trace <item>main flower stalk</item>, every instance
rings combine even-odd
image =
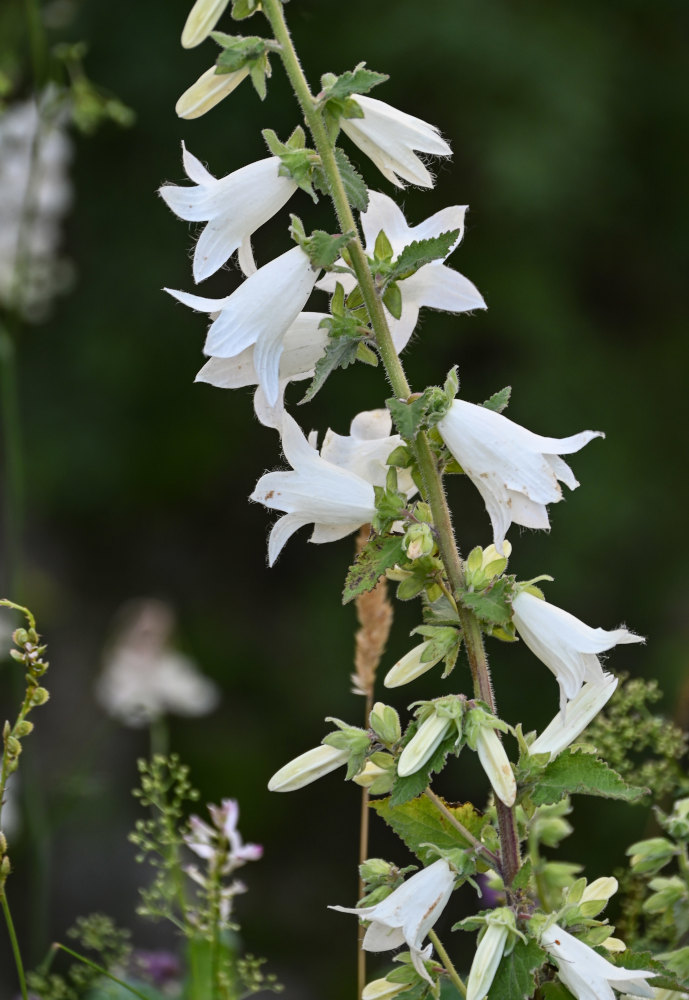
[[[393,343],[381,300],[376,290],[354,216],[352,212],[324,123],[301,66],[285,20],[280,0],[263,0],[262,8],[280,48],[280,56],[310,131],[326,177],[341,231],[355,233],[347,247],[376,339],[377,346],[392,390],[398,399],[409,399],[411,388]],[[442,481],[425,434],[420,432],[414,442],[417,459],[425,487],[426,499],[432,510],[439,550],[453,593],[458,594],[464,587],[464,566],[457,547]],[[459,605],[458,610],[476,695],[486,702],[494,714],[496,709],[489,669],[479,625],[473,613]],[[520,867],[519,847],[513,810],[496,799],[501,846],[503,877],[508,888]]]

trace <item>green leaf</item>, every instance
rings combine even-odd
[[[377,800],[370,805],[402,840],[409,849],[425,864],[437,857],[427,845],[434,845],[443,850],[471,846],[448,820],[427,797],[423,796],[396,806],[390,797]],[[464,827],[478,839],[487,819],[479,814],[469,802],[458,806],[444,802],[447,808]]]
[[[649,793],[646,789],[630,785],[625,781],[603,761],[585,752],[567,749],[547,765],[539,777],[538,782],[530,795],[535,805],[551,804],[559,801],[566,795],[578,793],[617,799],[634,803]]]
[[[300,403],[305,403],[313,399],[332,372],[339,368],[345,368],[355,362],[358,346],[358,340],[340,337],[329,342],[326,347],[324,355],[316,362],[314,377]]]
[[[395,320],[400,320],[402,313],[402,295],[399,286],[395,281],[387,284],[383,297],[383,302],[386,307]]]
[[[348,200],[352,208],[360,212],[364,212],[368,209],[369,198],[368,189],[363,178],[354,167],[344,151],[338,146],[335,150],[335,157]]]
[[[525,1000],[533,996],[536,986],[536,973],[545,963],[547,959],[546,952],[532,939],[525,943],[519,939],[511,954],[502,957],[486,1000]]]
[[[329,269],[341,255],[342,250],[353,237],[353,232],[332,235],[322,230],[314,230],[306,240],[302,247],[308,255],[313,267]]]
[[[211,37],[220,45],[223,50],[216,60],[216,65],[221,73],[235,72],[256,61],[266,54],[266,39],[256,36],[245,37],[241,36],[233,36],[220,32],[212,32]]]
[[[443,390],[436,386],[430,386],[420,395],[407,401],[393,398],[386,401],[398,431],[406,440],[412,440],[419,431],[432,427],[439,421],[449,408],[450,404]]]
[[[260,0],[233,0],[231,15],[235,20],[239,20],[247,18],[253,15],[258,8]]]
[[[356,597],[374,588],[386,569],[405,559],[401,536],[374,537],[363,548],[348,571],[342,598],[343,604],[347,604]]]
[[[688,984],[686,980],[682,981],[677,978],[664,962],[660,961],[649,952],[637,952],[627,948],[624,952],[616,953],[614,957],[614,965],[632,970],[637,969],[652,971],[657,975],[652,979],[651,985],[656,988],[680,992],[686,991]]]
[[[531,860],[527,858],[523,863],[513,880],[512,887],[513,891],[521,890],[527,892],[532,875],[532,864]]]
[[[511,605],[513,584],[514,580],[512,577],[501,577],[491,586],[484,591],[472,592],[466,592],[461,595],[461,601],[463,605],[473,611],[480,620],[499,625],[506,625],[512,620],[512,609]]]
[[[558,982],[549,982],[541,985],[541,994],[545,1000],[575,1000],[574,996],[570,992],[564,985]]]
[[[507,386],[494,394],[482,404],[483,407],[494,411],[500,413],[508,406],[510,399],[512,390],[511,386]]]
[[[326,101],[332,98],[343,99],[355,94],[366,94],[374,87],[389,79],[388,75],[375,72],[366,68],[365,62],[360,62],[353,71],[347,71],[339,76],[328,74],[322,77],[323,95],[321,100]]]
[[[459,229],[443,233],[436,237],[413,242],[404,248],[393,265],[389,276],[390,280],[400,280],[408,277],[413,274],[426,264],[438,259],[444,259],[448,255],[459,235]]]

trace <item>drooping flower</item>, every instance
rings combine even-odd
[[[309,784],[346,763],[349,757],[350,750],[337,748],[323,744],[305,752],[285,765],[274,774],[268,784],[269,791],[284,792],[296,790]]]
[[[323,459],[359,476],[375,486],[381,486],[385,484],[388,468],[385,461],[393,451],[404,443],[399,435],[391,434],[392,418],[389,410],[382,408],[361,412],[355,416],[351,422],[349,435],[339,435],[330,429],[326,432],[320,452]],[[418,490],[410,474],[405,470],[398,470],[398,489],[410,497]]]
[[[558,479],[574,490],[578,484],[569,467],[559,456],[576,452],[594,438],[603,435],[599,432],[587,431],[562,439],[543,437],[533,433],[500,414],[485,407],[455,399],[449,411],[438,423],[439,430],[450,451],[479,491],[485,503],[492,524],[496,549],[501,553],[505,536],[512,522],[531,528],[548,529],[549,523],[546,505],[563,499]]]
[[[292,417],[284,412],[282,427],[282,445],[285,456],[294,470],[264,474],[250,498],[285,513],[274,525],[269,538],[269,565],[273,564],[283,546],[295,531],[312,522],[315,528],[309,541],[320,543],[340,539],[372,520],[375,512],[375,498],[373,485],[380,485],[385,477],[384,460],[402,441],[397,435],[386,436],[373,441],[360,458],[339,435],[327,436],[320,454],[306,438]],[[355,435],[367,424],[366,415],[359,415],[352,424]]]
[[[215,27],[227,6],[229,0],[196,0],[187,18],[181,37],[181,45],[187,49],[195,47],[205,40]]]
[[[654,989],[645,981],[656,974],[651,971],[626,969],[612,964],[587,945],[554,923],[544,931],[541,940],[542,945],[557,962],[559,977],[562,982],[578,1000],[615,1000],[613,988],[635,997],[654,998]]]
[[[479,943],[472,964],[467,984],[466,1000],[482,1000],[488,994],[503,955],[512,951],[518,937],[525,941],[524,936],[517,929],[514,913],[508,906],[495,909],[485,917],[485,924],[479,936]]]
[[[597,654],[610,649],[618,644],[639,643],[645,640],[623,628],[607,631],[601,628],[591,628],[567,612],[523,590],[513,601],[513,621],[520,636],[529,648],[554,674],[560,687],[560,707],[564,711],[568,699],[574,699],[586,681],[599,685],[603,684],[605,677]]]
[[[230,389],[253,385],[258,385],[254,398],[254,408],[259,420],[266,426],[277,428],[281,427],[284,391],[287,383],[313,377],[316,362],[324,354],[328,339],[327,329],[319,327],[326,314],[314,312],[301,312],[284,335],[282,352],[279,364],[279,391],[275,406],[269,406],[262,388],[258,386],[259,378],[254,362],[255,345],[251,345],[239,354],[231,358],[210,358],[197,374],[196,381],[210,384],[217,387]]]
[[[216,272],[251,235],[281,209],[297,188],[292,178],[279,175],[280,160],[276,157],[269,157],[247,165],[220,179],[215,178],[192,153],[188,151],[183,142],[183,163],[188,176],[196,186],[163,185],[159,190],[160,195],[173,212],[186,221],[207,223],[197,242],[193,260],[193,270],[195,281],[199,282]]]
[[[441,259],[425,265],[409,277],[398,282],[402,303],[402,311],[399,319],[395,319],[386,308],[386,315],[395,347],[398,353],[406,346],[417,324],[420,308],[424,306],[455,313],[486,307],[484,299],[471,281],[456,271],[446,266]],[[450,231],[459,230],[458,236],[447,255],[455,250],[463,236],[466,206],[449,206],[415,226],[409,226],[402,212],[393,199],[379,192],[370,191],[368,208],[360,217],[368,255],[372,255],[378,234],[384,230],[396,258],[412,242],[433,238]],[[318,284],[318,288],[333,292],[338,281],[342,284],[346,292],[351,291],[356,283],[354,276],[341,273],[326,275]]]
[[[332,906],[328,907],[342,912],[355,914],[362,919],[370,922],[363,939],[362,945],[365,950],[375,952],[391,950],[407,943],[414,968],[428,982],[433,983],[423,963],[431,958],[432,944],[422,950],[422,942],[441,914],[452,893],[454,885],[454,875],[447,861],[440,859],[408,879],[390,895],[374,906],[351,908]]]
[[[501,741],[494,728],[484,726],[477,732],[476,747],[479,760],[487,776],[496,795],[503,803],[509,807],[513,806],[516,799],[517,788],[514,773]]]
[[[203,352],[217,358],[233,358],[254,344],[253,361],[259,384],[264,392],[269,406],[275,406],[280,392],[280,359],[283,351],[285,335],[300,314],[313,288],[319,272],[313,270],[309,258],[300,246],[295,246],[254,272],[227,298],[216,300],[170,289],[165,289],[182,303],[198,311],[218,314],[209,328]]]
[[[385,177],[395,186],[404,187],[403,181],[429,188],[433,186],[433,177],[414,151],[445,157],[451,155],[451,149],[447,142],[440,136],[438,128],[420,119],[403,112],[379,100],[358,94],[355,99],[363,112],[363,118],[342,119],[340,125],[346,134],[378,168]]]
[[[219,691],[213,682],[202,675],[190,659],[169,646],[174,620],[171,610],[160,601],[148,599],[134,603],[125,609],[124,621],[106,656],[102,673],[96,685],[96,697],[106,711],[125,725],[138,728],[167,713],[189,716],[199,716],[211,712],[219,702]]]
[[[249,68],[245,66],[235,72],[225,73],[217,73],[215,64],[200,76],[180,97],[175,106],[175,112],[179,117],[189,120],[200,117],[210,110],[232,92],[249,74]]]
[[[566,705],[566,713],[564,719],[560,711],[529,747],[529,753],[534,754],[549,753],[552,760],[579,737],[609,700],[617,686],[618,679],[609,673],[603,672],[600,678],[586,681],[578,692]]]

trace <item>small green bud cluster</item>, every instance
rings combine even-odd
[[[364,887],[364,895],[357,905],[364,906],[371,906],[380,902],[403,884],[405,875],[417,869],[415,865],[399,868],[395,865],[380,858],[371,858],[361,863],[359,867],[359,874]]]

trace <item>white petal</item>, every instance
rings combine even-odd
[[[308,524],[308,520],[297,514],[287,514],[282,517],[274,524],[269,536],[268,549],[268,558],[269,566],[273,566],[279,555],[282,549],[291,536],[300,528]]]
[[[162,289],[183,304],[197,311],[208,313],[208,314],[220,312],[229,302],[231,296],[221,299],[213,299],[178,290],[167,288]]]
[[[181,96],[176,103],[175,110],[178,116],[185,119],[194,119],[200,117],[230,94],[249,74],[249,68],[245,67],[235,72],[226,74],[216,74],[216,68],[214,64],[200,76]]]
[[[517,790],[514,774],[500,738],[494,729],[483,727],[479,732],[477,739],[477,749],[478,757],[496,795],[504,804],[510,807],[515,803]]]
[[[367,251],[372,254],[375,242],[380,232],[384,231],[396,255],[407,245],[413,241],[412,232],[406,221],[405,216],[395,201],[383,193],[375,191],[369,191],[369,205],[365,212],[361,213],[360,219]]]
[[[567,705],[564,719],[559,712],[551,722],[529,748],[531,754],[549,753],[553,758],[577,739],[608,701],[617,687],[618,679],[609,673],[604,673],[602,680],[587,682]]]
[[[200,44],[213,30],[228,4],[229,0],[196,0],[187,18],[182,34],[181,43],[184,48],[192,48]]]
[[[304,753],[291,761],[273,775],[268,784],[268,790],[284,792],[298,789],[329,773],[345,763],[349,755],[349,751],[336,748],[323,744]]]
[[[437,261],[425,265],[414,274],[400,283],[402,295],[411,294],[420,305],[450,312],[462,312],[486,307],[486,303],[474,284],[458,272]]]
[[[188,177],[194,182],[199,185],[205,185],[211,183],[216,179],[201,162],[200,160],[188,151],[183,140],[182,142],[183,164]]]

